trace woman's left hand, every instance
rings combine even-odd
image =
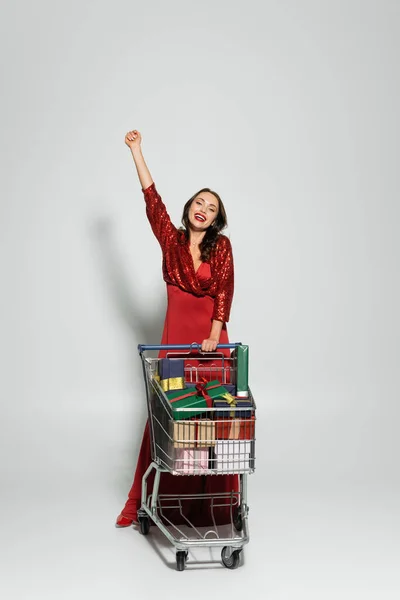
[[[218,340],[214,338],[210,338],[203,340],[202,344],[201,349],[204,352],[211,352],[215,351],[218,344]]]

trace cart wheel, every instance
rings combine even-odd
[[[232,551],[230,547],[223,547],[221,554],[221,558],[223,563],[226,568],[231,569],[235,569],[239,566],[241,549],[236,549]]]
[[[243,528],[242,514],[240,508],[239,508],[235,510],[233,517],[233,521],[235,529],[240,532]]]
[[[150,529],[150,519],[146,516],[142,516],[138,517],[140,529],[140,533],[143,535],[147,535],[149,533]]]
[[[185,569],[185,565],[188,558],[188,552],[186,551],[178,551],[176,554],[177,569],[178,571],[182,571]]]

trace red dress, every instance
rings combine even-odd
[[[172,223],[154,183],[143,192],[146,204],[146,212],[153,231],[161,246],[163,255],[163,276],[167,286],[168,304],[161,344],[190,344],[194,342],[200,343],[209,337],[213,318],[224,322],[219,343],[228,343],[226,324],[229,318],[234,286],[233,261],[231,246],[228,238],[220,235],[215,249],[210,258],[210,263],[202,263],[196,273],[188,244],[184,231],[177,229]],[[159,494],[197,494],[239,491],[239,480],[237,475],[200,476],[195,475],[181,476],[174,476],[168,473],[161,473]],[[141,488],[142,478],[151,461],[149,426],[147,421],[138,460],[133,484],[122,513],[125,517],[137,520],[137,511],[141,505]],[[185,514],[196,526],[213,524],[209,500],[194,500]],[[231,521],[229,508],[214,508],[214,517],[218,525]],[[174,523],[179,523],[181,519],[178,511],[171,510],[163,512]],[[148,479],[148,493],[152,492],[153,472]],[[229,349],[223,352],[229,357]],[[166,355],[161,351],[160,356]]]

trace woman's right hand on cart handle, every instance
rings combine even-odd
[[[130,148],[135,164],[141,185],[144,190],[148,188],[153,182],[150,172],[145,162],[142,152],[141,147],[142,137],[139,131],[133,130],[127,133],[125,137],[125,141],[126,145]]]

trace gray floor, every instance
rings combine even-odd
[[[3,597],[19,599],[134,598],[140,592],[164,598],[175,598],[183,593],[191,598],[205,598],[211,595],[228,593],[228,585],[232,586],[236,597],[246,596],[276,599],[399,598],[399,491],[382,482],[356,478],[364,469],[345,471],[329,452],[329,440],[325,440],[312,460],[315,425],[308,429],[304,420],[269,414],[268,438],[263,435],[258,444],[258,469],[249,481],[250,527],[251,541],[245,549],[241,567],[235,571],[225,570],[220,561],[220,549],[192,551],[186,571],[179,574],[175,569],[175,557],[172,548],[154,527],[147,539],[132,528],[116,529],[113,523],[124,499],[126,485],[131,474],[119,464],[122,452],[112,439],[120,423],[120,415],[104,423],[102,416],[83,418],[73,440],[69,438],[71,420],[62,419],[48,431],[47,447],[32,435],[30,453],[27,448],[6,474],[1,515],[2,545],[2,574],[0,588]],[[302,437],[282,437],[283,428],[291,429],[296,420]],[[101,433],[103,447],[94,443],[93,432]],[[259,437],[265,430],[260,421]],[[91,445],[86,441],[91,431]]]

